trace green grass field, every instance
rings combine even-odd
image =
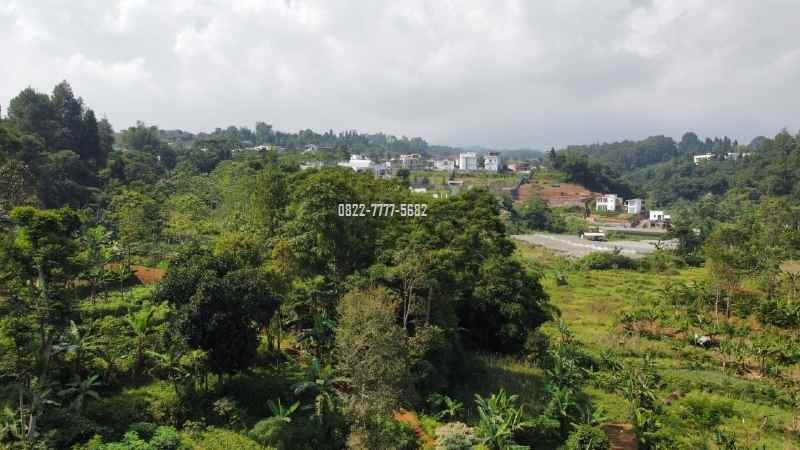
[[[756,379],[721,370],[715,350],[705,350],[691,344],[687,339],[663,337],[657,339],[626,335],[618,331],[617,319],[621,313],[645,304],[656,296],[665,283],[678,281],[689,282],[704,280],[708,276],[704,268],[681,269],[674,275],[644,273],[628,270],[587,271],[573,269],[557,269],[566,274],[567,285],[558,285],[553,275],[555,268],[570,266],[540,247],[518,243],[518,256],[532,266],[539,267],[543,275],[542,281],[553,303],[560,311],[561,317],[593,357],[612,351],[626,364],[636,365],[647,354],[651,355],[664,382],[660,393],[663,399],[672,396],[676,400],[666,408],[670,420],[668,425],[688,445],[698,448],[725,448],[715,445],[713,433],[689,419],[687,396],[701,395],[703,400],[713,405],[730,403],[733,413],[723,418],[718,429],[735,436],[738,448],[793,449],[800,448],[794,411],[786,400],[794,395],[790,388],[773,379]],[[603,407],[610,422],[629,422],[627,401],[619,394],[600,385],[594,385],[586,389],[594,403]],[[557,330],[557,325],[551,322],[544,326],[544,332],[552,336]],[[507,370],[514,371],[514,365],[506,362]]]

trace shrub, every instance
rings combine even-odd
[[[348,436],[347,441],[347,448],[389,449],[396,450],[411,450],[419,448],[415,431],[408,425],[388,418],[374,417],[364,426],[354,427]]]
[[[149,422],[137,422],[130,425],[128,429],[129,432],[135,432],[139,436],[148,441],[153,435],[158,427],[154,424]]]
[[[580,264],[584,269],[598,270],[621,269],[633,269],[637,267],[637,262],[628,257],[612,252],[594,252],[588,254],[579,260]]]
[[[291,436],[290,423],[278,417],[271,417],[260,421],[255,424],[248,434],[251,439],[263,445],[272,446],[279,450],[290,448],[289,447]]]
[[[435,444],[435,450],[467,450],[471,449],[476,440],[473,430],[462,422],[453,422],[441,426],[435,430],[436,439]]]
[[[543,367],[547,359],[549,346],[549,337],[541,331],[537,330],[528,334],[524,348],[525,354],[527,359],[539,367]]]
[[[719,426],[725,418],[734,417],[735,413],[733,401],[716,397],[705,393],[695,391],[686,395],[680,402],[681,416],[686,420],[692,423],[699,429],[709,430]]]
[[[564,446],[564,450],[606,450],[610,448],[610,443],[608,438],[604,431],[598,427],[587,425],[579,425],[569,436]]]
[[[202,439],[197,444],[196,448],[201,448],[204,450],[228,450],[232,449],[243,450],[266,450],[263,446],[247,437],[232,431],[213,427],[209,427],[202,435]]]
[[[172,426],[161,426],[156,429],[150,440],[150,444],[154,450],[178,450],[186,448],[182,443],[179,433]]]

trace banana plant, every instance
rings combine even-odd
[[[331,366],[322,366],[318,359],[314,358],[309,365],[307,371],[305,380],[297,383],[293,387],[295,395],[302,395],[308,393],[314,396],[314,402],[313,406],[307,406],[314,409],[314,416],[321,420],[326,413],[333,412],[337,407],[337,399],[335,386],[339,379],[335,377]]]
[[[144,365],[146,339],[153,329],[155,324],[153,317],[157,310],[156,306],[147,303],[142,305],[141,309],[135,312],[131,312],[127,315],[126,320],[135,336],[136,342],[136,359],[135,374],[139,374]]]
[[[270,400],[267,401],[268,406],[274,417],[284,422],[289,423],[292,421],[291,417],[299,407],[301,403],[296,402],[291,405],[287,408],[282,405],[280,399],[278,399],[277,403]]]
[[[446,395],[435,393],[430,396],[428,402],[440,411],[436,414],[436,418],[440,420],[446,418],[455,419],[463,409],[463,403],[453,399]]]
[[[67,384],[67,388],[60,391],[58,395],[65,397],[72,397],[72,401],[70,403],[70,408],[79,413],[82,411],[85,402],[89,397],[99,401],[100,396],[95,389],[101,385],[98,375],[91,375],[89,378],[82,379],[76,375],[75,380]]]
[[[522,407],[517,406],[518,395],[508,395],[503,388],[497,393],[492,395],[488,398],[483,398],[478,393],[474,396],[480,418],[475,432],[480,438],[482,443],[493,450],[520,450],[529,448],[517,444],[512,440],[515,433],[531,426],[531,422],[523,419]]]

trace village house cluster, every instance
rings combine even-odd
[[[404,154],[384,162],[376,162],[364,155],[352,154],[350,160],[339,162],[338,166],[351,168],[355,171],[371,171],[378,175],[383,175],[395,169],[474,172],[481,171],[497,173],[502,171],[504,167],[500,154],[496,152],[490,152],[480,155],[475,152],[465,152],[441,159],[425,159],[421,154]],[[513,172],[524,172],[529,170],[529,165],[525,163],[513,163],[506,168]],[[319,167],[319,164],[310,164],[302,166],[306,168]]]
[[[742,158],[748,157],[751,153],[747,152],[729,152],[719,156],[712,153],[701,154],[693,156],[693,161],[695,165],[699,165],[701,163],[706,161],[710,161],[719,159],[726,160],[738,160]]]
[[[638,216],[647,213],[647,217],[651,225],[663,226],[667,224],[671,221],[671,216],[662,210],[645,210],[643,206],[643,200],[639,198],[625,200],[621,197],[615,194],[603,194],[595,198],[595,207],[596,211],[605,212],[623,212],[632,215]]]

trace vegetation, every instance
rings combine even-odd
[[[673,146],[667,138],[551,153],[550,164],[565,177],[599,191],[648,194],[648,202],[675,204],[675,250],[661,249],[638,261],[613,253],[591,254],[574,262],[510,240],[510,228],[575,232],[574,211],[554,209],[535,199],[515,207],[508,198],[477,185],[445,199],[422,196],[407,189],[412,177],[385,179],[338,168],[300,170],[298,153],[308,144],[320,146],[316,157],[338,157],[351,152],[426,151],[425,141],[354,133],[280,133],[265,124],[196,135],[139,124],[117,135],[61,82],[49,96],[27,89],[14,99],[0,125],[0,363],[0,446],[7,448],[144,449],[330,449],[353,448],[384,449],[603,449],[628,438],[644,449],[792,448],[798,446],[799,370],[797,277],[800,248],[800,214],[792,188],[769,179],[774,160],[792,169],[800,152],[797,138],[784,133],[758,142],[752,156],[734,162],[721,157],[739,144],[711,141],[712,170],[693,165],[687,156],[708,149],[688,136]],[[713,170],[728,183],[709,198],[666,183],[655,188],[622,171],[660,170],[682,159],[694,166],[685,176],[693,179]],[[426,217],[341,217],[339,203],[426,203]],[[475,180],[507,183],[510,178],[486,176]]]

